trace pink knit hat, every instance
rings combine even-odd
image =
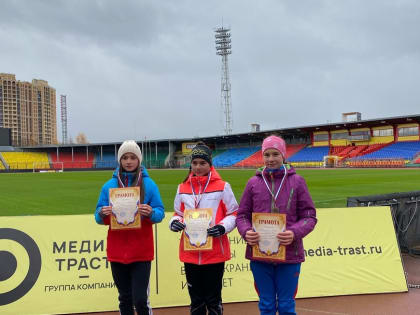
[[[263,154],[265,150],[270,149],[275,149],[279,151],[283,156],[284,159],[286,156],[286,145],[285,141],[281,138],[276,136],[270,136],[266,138],[265,138],[262,145],[262,152]]]

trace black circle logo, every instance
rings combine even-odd
[[[5,293],[0,293],[0,306],[9,304],[21,298],[31,289],[38,279],[41,269],[41,253],[36,243],[30,236],[23,232],[15,229],[7,228],[0,228],[0,239],[12,240],[20,244],[26,250],[29,257],[29,267],[28,272],[23,281],[15,288]],[[4,281],[10,278],[15,272],[17,268],[17,259],[13,254],[7,251],[0,251],[0,262],[1,266],[0,271],[0,281]]]

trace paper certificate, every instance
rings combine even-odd
[[[258,245],[254,245],[252,250],[252,254],[254,258],[263,259],[284,261],[286,252],[285,247],[286,246],[280,245],[277,236],[278,233],[284,231],[286,226],[286,215],[277,213],[252,213],[252,224],[255,231],[259,233],[260,239]]]
[[[212,209],[208,208],[202,209],[194,209],[184,210],[184,222],[186,226],[184,230],[184,250],[212,250],[212,242],[213,238],[207,235],[207,231],[212,221]]]
[[[113,188],[109,190],[109,196],[110,204],[112,207],[112,213],[110,219],[111,229],[114,230],[132,229],[137,228],[141,228],[141,218],[137,208],[140,203],[140,187],[127,187],[125,188]]]

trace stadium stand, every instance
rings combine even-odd
[[[352,146],[333,146],[330,148],[329,155],[331,155],[343,157],[347,155],[353,148]]]
[[[341,130],[335,130],[334,126],[326,125],[318,132],[319,127],[310,126],[307,130],[293,129],[284,132],[285,138],[288,142],[305,143],[297,145],[287,144],[286,161],[297,167],[420,167],[420,116],[407,117],[407,121],[416,121],[409,124],[401,124],[401,117],[394,117],[388,126],[383,126],[384,120],[357,123],[358,128],[352,130],[352,123]],[[27,170],[41,171],[46,168],[50,171],[59,171],[66,168],[75,169],[112,169],[118,166],[115,155],[118,147],[118,143],[102,143],[83,146],[73,145],[67,146],[63,145],[48,147],[22,147],[0,146],[0,171]],[[213,150],[213,164],[217,167],[232,167],[236,168],[245,167],[253,168],[264,166],[260,143],[265,133],[257,133],[209,138],[205,140]],[[190,166],[190,157],[188,153],[197,140],[174,139],[170,140],[141,143],[144,147],[142,164],[148,168],[177,168]],[[37,152],[26,152],[32,150]]]
[[[42,168],[49,169],[50,165],[47,153],[45,152],[1,152],[2,156],[8,166],[10,170],[25,170],[25,169],[29,170],[34,168],[34,164],[42,165]]]
[[[190,167],[190,163],[188,157],[188,155],[183,154],[181,150],[174,152],[173,157],[176,162],[175,166],[176,165],[179,166],[181,168],[188,168]]]
[[[338,156],[344,159],[351,158],[358,156],[361,156],[370,153],[374,152],[388,145],[388,143],[382,143],[378,144],[365,145],[353,146],[332,146],[330,149],[329,155],[333,155]]]
[[[150,155],[143,155],[143,159],[142,164],[147,168],[163,168],[165,165],[165,161],[168,155],[168,153],[166,153],[158,152],[157,155],[154,153],[152,153],[150,157]]]
[[[259,150],[250,156],[241,161],[237,162],[234,166],[235,167],[256,167],[256,168],[260,167],[264,165],[261,149],[260,147]]]
[[[118,164],[116,160],[115,153],[113,152],[103,152],[102,155],[102,160],[99,152],[98,152],[95,157],[95,168],[115,168],[119,165]]]
[[[320,146],[318,147],[306,147],[299,151],[291,157],[289,159],[290,162],[322,162],[324,157],[325,156],[329,155],[330,146]]]
[[[63,162],[64,169],[73,168],[93,168],[93,166],[95,155],[92,153],[88,153],[88,159],[85,152],[74,152],[72,157],[72,152],[60,152],[57,160],[57,154],[57,152],[50,153],[51,160],[54,168],[62,168],[55,162]]]
[[[294,155],[305,147],[306,147],[306,144],[287,144],[286,160],[293,156]]]
[[[102,152],[102,160],[99,152],[95,154],[95,159],[94,168],[115,168],[118,166],[118,162],[116,161],[115,152]],[[157,155],[154,153],[150,156],[149,154],[143,155],[143,159],[142,164],[147,168],[162,168],[165,166],[165,162],[168,155],[168,153],[158,152]]]
[[[237,148],[229,149],[224,152],[219,154],[213,158],[213,165],[216,167],[231,167],[233,166],[240,161],[241,161],[250,156],[259,150],[261,150],[259,146],[255,147],[249,147]]]
[[[346,157],[347,158],[352,158],[361,155],[363,151],[367,149],[368,145],[360,145],[358,146],[354,146],[354,149],[349,152]]]
[[[241,161],[235,164],[234,167],[256,167],[256,168],[260,167],[264,165],[261,149],[261,147],[258,147],[258,151]],[[287,147],[286,156],[286,160],[288,159],[299,151],[305,147],[305,144],[288,144]]]
[[[411,141],[407,142],[396,142],[386,146],[376,151],[360,156],[356,157],[356,159],[397,159],[412,160],[415,156],[420,150],[420,141]]]
[[[377,144],[372,144],[367,146],[359,155],[365,155],[379,150],[391,144],[389,143],[379,143]]]
[[[220,154],[221,154],[227,150],[225,149],[216,149],[212,151],[212,158],[214,158]]]
[[[420,152],[418,152],[415,156],[412,163],[416,164],[420,164]]]

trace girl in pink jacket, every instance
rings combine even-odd
[[[271,136],[264,139],[262,146],[263,158],[265,167],[256,171],[256,175],[248,181],[240,203],[236,222],[238,230],[247,243],[246,258],[251,260],[250,266],[254,277],[256,288],[260,299],[259,304],[260,314],[274,315],[278,312],[282,314],[295,314],[295,297],[297,290],[301,262],[305,260],[302,238],[313,230],[317,222],[316,211],[304,179],[296,173],[290,165],[284,164],[286,153],[286,145],[284,140],[276,136]],[[277,234],[279,244],[285,246],[285,261],[260,259],[252,256],[252,246],[258,244],[261,236],[252,227],[252,212],[282,213],[286,215],[286,227],[284,231]]]

